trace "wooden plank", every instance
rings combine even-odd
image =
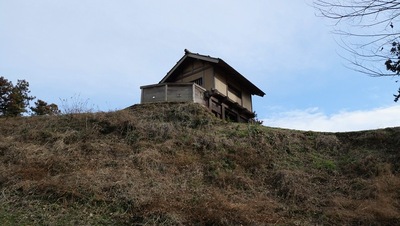
[[[165,87],[163,86],[156,86],[158,87],[143,88],[142,91],[142,103],[162,102],[165,101]]]
[[[173,102],[185,102],[189,101],[193,102],[192,85],[180,86],[169,85],[167,90],[167,94],[168,100],[166,101]]]

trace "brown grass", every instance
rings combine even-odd
[[[285,130],[250,124],[227,123],[214,117],[204,108],[195,104],[151,104],[136,106],[127,110],[105,113],[73,114],[53,116],[0,119],[0,224],[5,225],[60,225],[68,224],[91,225],[95,224],[132,225],[359,225],[391,225],[400,224],[400,190],[398,141],[400,137],[400,128],[352,133],[321,133]]]

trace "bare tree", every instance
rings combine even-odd
[[[314,6],[318,11],[320,16],[326,17],[333,21],[335,26],[334,33],[340,36],[339,44],[347,51],[351,54],[351,58],[345,57],[351,64],[350,68],[374,77],[384,77],[388,76],[397,77],[400,75],[400,28],[400,0],[314,0]],[[400,88],[395,96],[395,101],[398,101],[400,97]]]

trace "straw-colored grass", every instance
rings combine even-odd
[[[255,124],[242,124],[225,122],[216,118],[198,104],[157,104],[139,105],[129,109],[113,112],[13,118],[0,118],[0,225],[232,225],[400,225],[400,186],[399,167],[400,153],[398,149],[400,128],[350,133],[319,133],[278,129]]]

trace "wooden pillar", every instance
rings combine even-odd
[[[165,98],[166,103],[168,100],[168,84],[165,84],[165,94],[164,92]]]
[[[221,104],[221,115],[223,120],[226,120],[226,108],[228,108],[228,106],[222,103]]]

